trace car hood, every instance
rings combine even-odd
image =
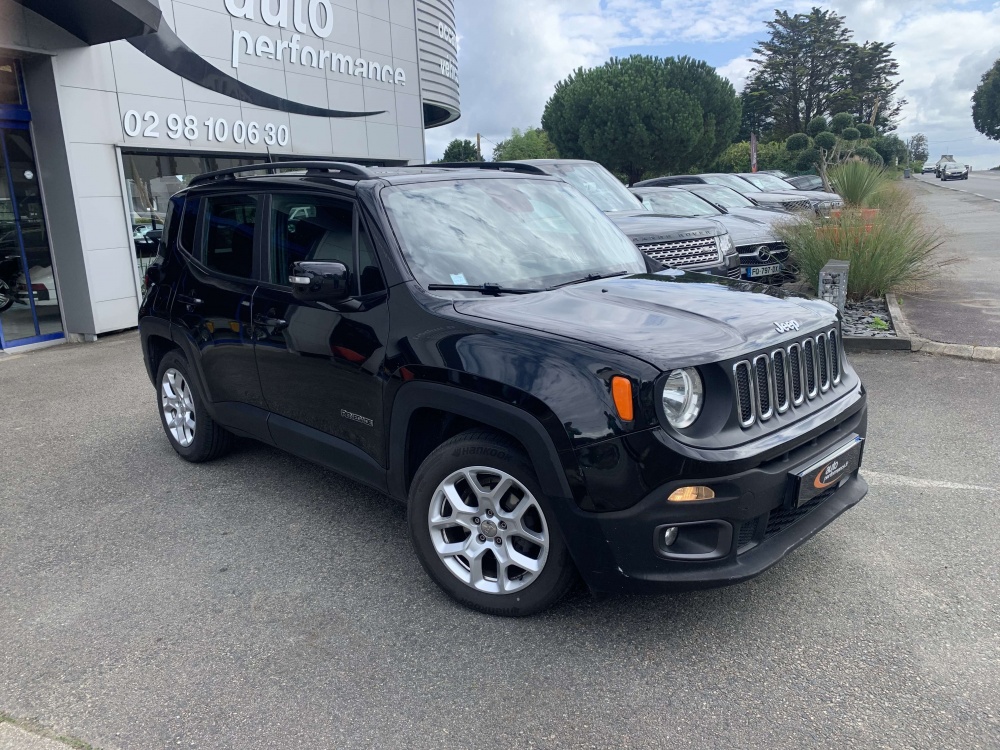
[[[729,215],[738,217],[757,225],[762,225],[770,231],[775,225],[792,223],[803,220],[799,216],[780,209],[759,206],[751,208],[735,208],[729,209]]]
[[[794,201],[802,202],[811,200],[808,195],[808,191],[795,191],[794,194],[790,192],[788,193],[764,192],[744,193],[744,195],[754,201],[762,202],[773,205],[774,204],[791,203]]]
[[[709,219],[671,217],[642,210],[609,212],[607,214],[624,233],[636,244],[647,244],[717,236],[724,233],[724,229],[719,223]]]
[[[829,192],[813,190],[797,190],[793,189],[782,193],[783,194],[801,198],[805,197],[812,201],[832,201],[841,202],[843,200],[839,194]]]
[[[597,345],[636,357],[662,370],[725,359],[769,346],[836,321],[836,309],[827,303],[795,296],[770,286],[675,270],[600,280],[527,295],[461,300],[453,302],[457,314],[497,322]],[[797,332],[779,334],[776,324],[786,324],[795,320]]]
[[[770,243],[779,242],[778,238],[771,229],[771,223],[766,221],[732,214],[728,214],[712,218],[725,227],[729,233],[734,243],[737,247],[753,244]],[[783,212],[779,213],[775,212],[775,216],[784,216],[787,220],[788,214]]]

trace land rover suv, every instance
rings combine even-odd
[[[202,175],[171,199],[160,250],[148,269],[139,322],[142,348],[165,434],[178,455],[195,463],[223,456],[235,435],[253,438],[340,472],[404,503],[416,559],[448,595],[467,606],[499,615],[529,615],[555,603],[580,575],[593,592],[652,591],[731,584],[761,573],[859,501],[868,489],[859,472],[866,431],[866,392],[844,354],[836,308],[763,285],[662,267],[646,256],[590,201],[558,177],[492,171],[382,168],[318,161],[231,169]]]

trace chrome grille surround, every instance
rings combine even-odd
[[[653,259],[668,266],[682,268],[688,266],[720,263],[722,259],[721,250],[715,236],[695,239],[671,241],[659,243],[637,244],[638,249]]]
[[[841,383],[843,367],[839,330],[833,329],[816,334],[737,362],[732,366],[735,385],[734,397],[737,421],[745,429],[758,422],[763,422],[820,398]]]
[[[774,389],[770,361],[768,355],[759,355],[753,359],[753,385],[757,407],[757,418],[761,421],[767,421],[774,413]]]
[[[788,390],[788,357],[785,349],[776,349],[770,355],[772,368],[775,399],[774,406],[780,415],[790,408],[790,400]]]
[[[754,390],[751,384],[752,372],[750,362],[745,360],[736,363],[733,367],[734,379],[736,385],[737,417],[742,427],[746,428],[755,423],[756,405],[754,397]]]

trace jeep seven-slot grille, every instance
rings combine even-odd
[[[818,334],[736,363],[733,367],[737,413],[741,427],[748,428],[758,421],[763,422],[778,414],[823,396],[841,382],[842,368],[839,337],[836,329]]]
[[[673,241],[659,243],[639,244],[638,248],[648,256],[670,267],[681,267],[719,263],[721,259],[719,247],[714,237]]]

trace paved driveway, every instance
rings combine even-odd
[[[933,260],[939,267],[935,276],[920,290],[903,296],[902,304],[907,320],[920,336],[941,342],[985,346],[1000,346],[1000,174],[974,173],[969,180],[940,182],[930,174],[905,182],[914,192],[919,205],[926,215],[927,225],[940,231],[943,242]]]
[[[197,468],[176,458],[161,433],[133,333],[91,345],[67,346],[0,362],[3,440],[0,444],[0,713],[27,718],[101,748],[707,748],[1000,748],[1000,580],[997,551],[1000,528],[996,506],[1000,371],[997,366],[907,353],[854,357],[871,393],[872,426],[866,464],[873,491],[864,502],[775,569],[742,586],[682,595],[594,600],[580,592],[545,616],[519,621],[490,618],[457,608],[426,579],[408,546],[402,510],[376,493],[263,446],[245,442],[227,459]]]

